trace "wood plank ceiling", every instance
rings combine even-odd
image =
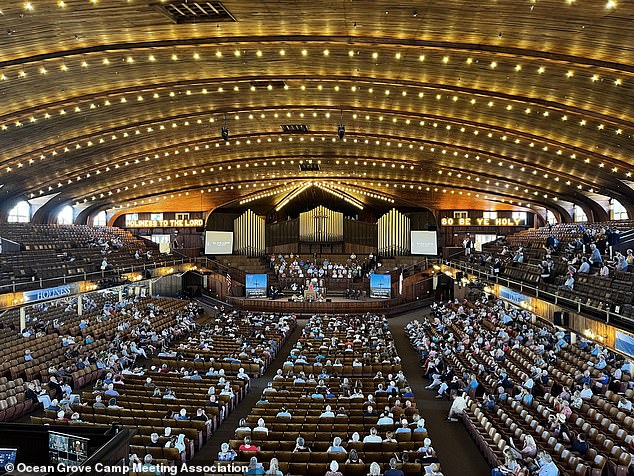
[[[50,210],[72,203],[95,210],[120,206],[157,210],[210,209],[231,202],[280,195],[290,183],[309,181],[338,184],[364,203],[387,199],[434,208],[544,207],[559,212],[573,202],[598,219],[606,212],[591,199],[598,194],[619,200],[634,215],[634,198],[629,185],[633,169],[634,41],[634,0],[482,0],[382,1],[229,0],[222,2],[107,0],[4,0],[0,5],[0,188],[4,213],[18,200],[58,193]],[[201,11],[214,12],[225,7],[229,21],[202,21]],[[283,133],[281,124],[306,124],[310,130],[302,134]],[[195,17],[179,24],[165,14],[179,11]],[[298,165],[309,162],[320,164],[318,172],[299,172]],[[345,124],[345,139],[337,139],[337,124]],[[219,134],[224,125],[230,130],[226,142]]]

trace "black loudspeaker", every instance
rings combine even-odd
[[[332,299],[328,299],[327,297],[326,301],[327,303],[331,303],[332,301]]]
[[[455,281],[459,281],[458,282],[462,280],[464,275],[463,276],[463,272],[459,271],[456,272]]]
[[[293,299],[292,298],[288,298],[288,302],[293,302]]]
[[[146,269],[144,272],[144,278],[147,279],[151,279],[152,277],[152,270],[150,269]]]
[[[566,312],[559,311],[555,312],[553,317],[554,325],[562,327],[569,327],[569,314]]]
[[[427,226],[427,230],[430,231],[437,231],[437,225],[435,224],[430,224],[428,225]]]

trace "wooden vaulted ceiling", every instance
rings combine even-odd
[[[283,197],[290,185],[309,181],[336,184],[370,206],[373,198],[437,208],[487,208],[539,206],[562,212],[562,204],[579,204],[591,217],[602,218],[605,211],[591,198],[597,194],[617,199],[634,215],[634,200],[630,183],[633,165],[634,45],[634,0],[560,0],[410,1],[343,0],[339,2],[225,0],[222,5],[236,21],[176,23],[159,11],[173,3],[183,11],[213,10],[218,2],[115,0],[5,0],[0,6],[0,188],[5,211],[18,200],[56,194],[50,209],[71,203],[94,210],[122,206],[144,210],[209,209],[251,199]],[[307,124],[309,131],[302,134],[282,133],[281,124]],[[300,163],[320,164],[318,172],[299,172]],[[345,139],[337,139],[337,124],[346,124]],[[227,142],[220,137],[220,127],[231,130]]]

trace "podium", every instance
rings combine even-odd
[[[304,291],[304,300],[306,301],[310,300],[314,301],[317,300],[317,292],[314,290],[309,289]]]

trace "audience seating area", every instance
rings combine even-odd
[[[288,316],[249,314],[236,313],[220,313],[212,318],[205,317],[198,326],[192,322],[177,339],[154,343],[154,352],[148,354],[144,364],[119,373],[120,379],[110,373],[93,388],[81,391],[81,404],[72,405],[66,413],[77,415],[68,421],[68,415],[60,419],[57,410],[47,410],[44,417],[30,417],[33,423],[44,424],[48,423],[77,425],[81,424],[109,426],[115,423],[136,429],[137,433],[132,442],[131,453],[141,458],[151,455],[155,464],[161,463],[169,465],[189,461],[203,446],[222,422],[245,396],[249,389],[250,378],[258,376],[267,366],[295,327],[295,319]],[[163,329],[163,320],[174,321],[172,313],[163,313],[157,310],[184,311],[189,307],[186,301],[152,299],[153,306],[144,310],[157,332]],[[130,315],[139,317],[140,306],[136,306],[112,323],[120,326]],[[113,397],[117,400],[114,405],[108,401]],[[153,314],[161,315],[155,323]],[[214,361],[204,360],[213,354]],[[95,403],[100,399],[103,405]]]
[[[576,345],[570,344],[570,336],[541,322],[532,323],[528,311],[504,311],[500,303],[463,302],[441,305],[427,321],[410,323],[408,330],[413,346],[421,353],[429,376],[447,382],[456,389],[453,394],[468,390],[463,416],[464,423],[492,466],[503,466],[507,459],[512,439],[520,450],[528,434],[534,438],[538,451],[547,453],[563,475],[627,475],[630,464],[634,430],[634,419],[631,411],[622,410],[623,403],[634,398],[631,364],[600,347],[580,338]],[[581,433],[589,445],[584,454],[574,450]],[[533,458],[523,457],[521,464],[530,467],[536,464]],[[512,321],[504,325],[504,316],[512,316]]]
[[[526,230],[488,244],[483,245],[483,252],[461,256],[462,260],[490,275],[498,275],[519,282],[539,287],[539,289],[595,308],[608,309],[627,318],[633,318],[634,277],[632,263],[624,269],[618,269],[618,261],[634,260],[625,256],[625,250],[620,258],[615,250],[610,254],[608,236],[618,230],[622,232],[634,229],[634,220],[619,221],[582,225],[578,224],[564,224]],[[591,244],[595,244],[607,266],[602,274],[599,264],[594,263],[589,273],[579,273],[583,258],[591,259]],[[549,238],[559,240],[557,246],[550,246]],[[573,281],[566,283],[571,274]]]
[[[161,260],[158,247],[144,240],[136,238],[128,231],[110,227],[94,227],[79,225],[42,225],[10,223],[0,224],[0,238],[19,244],[19,251],[9,251],[9,246],[0,253],[0,292],[11,292],[15,284],[16,291],[40,287],[40,280],[56,280],[42,287],[50,287],[66,281],[82,281],[84,273],[100,272],[104,258],[107,262],[106,275],[116,270],[142,264],[152,264]],[[138,251],[138,258],[134,255]]]
[[[274,457],[279,463],[279,469],[285,474],[325,474],[334,460],[345,475],[367,475],[371,463],[378,463],[383,471],[389,468],[390,460],[398,454],[398,465],[407,474],[421,474],[427,466],[429,474],[440,474],[439,465],[420,416],[400,366],[386,320],[383,316],[364,315],[360,316],[315,316],[309,320],[299,341],[246,420],[236,431],[235,438],[230,441],[230,447],[236,454],[235,462],[253,463],[253,456],[267,465]],[[373,429],[377,430],[378,435],[363,443]],[[256,447],[245,448],[245,437]],[[424,454],[418,450],[425,446]],[[303,446],[297,446],[303,440]]]

